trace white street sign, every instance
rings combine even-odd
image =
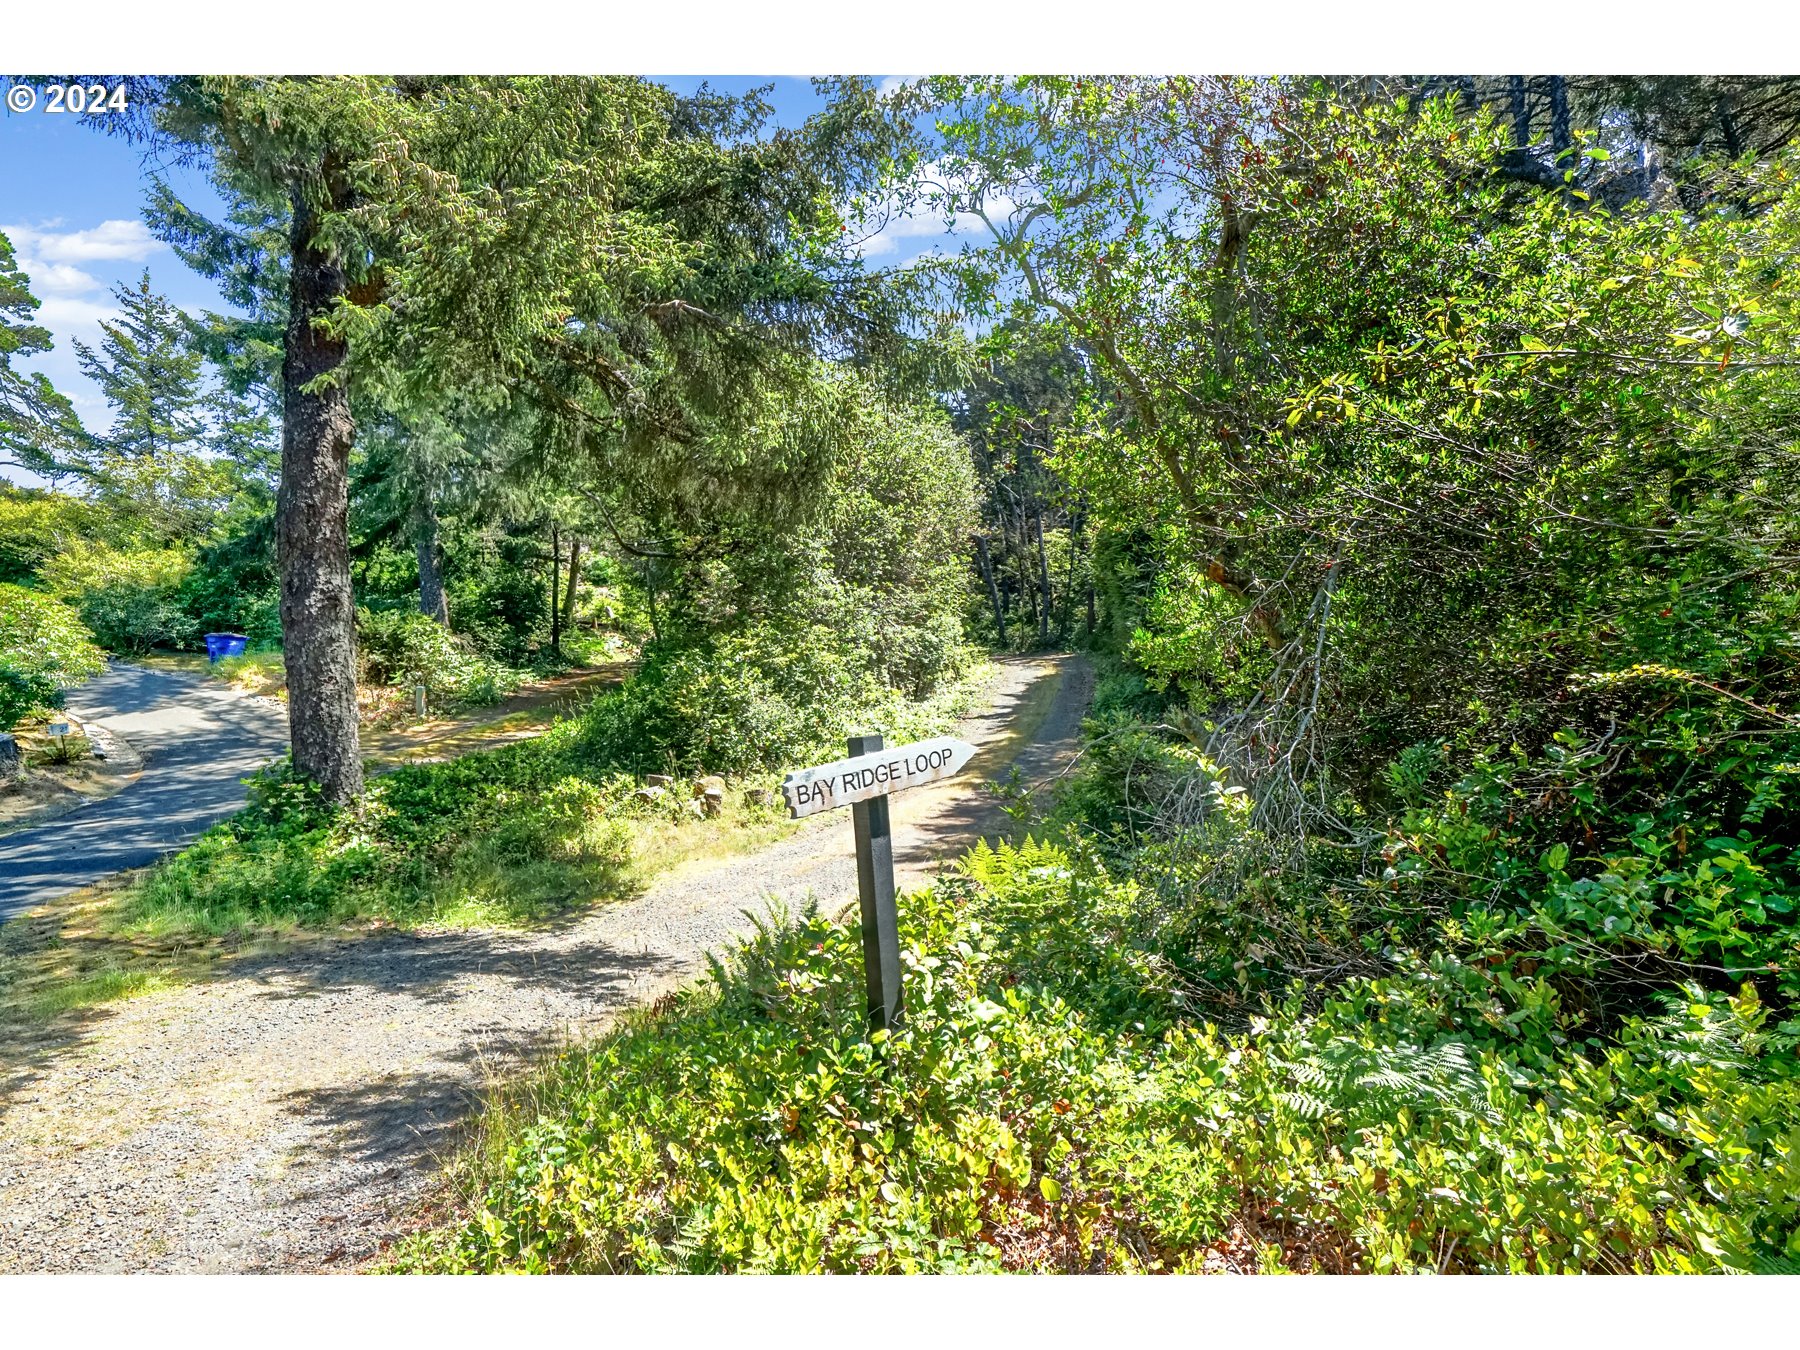
[[[959,771],[975,753],[975,746],[951,737],[940,737],[906,746],[894,747],[789,773],[781,786],[792,818],[798,818],[949,777]]]

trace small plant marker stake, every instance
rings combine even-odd
[[[885,793],[852,803],[852,816],[855,836],[864,961],[871,1029],[894,1029],[902,1017],[900,961],[888,797]],[[849,756],[854,759],[885,748],[882,734],[851,736],[848,742]]]

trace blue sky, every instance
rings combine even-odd
[[[111,418],[92,383],[80,374],[71,338],[97,345],[100,321],[117,314],[110,290],[118,282],[134,283],[147,267],[154,287],[191,311],[223,305],[214,284],[186,268],[167,247],[152,238],[142,222],[143,185],[156,165],[146,165],[141,149],[91,129],[64,115],[0,113],[0,228],[12,242],[41,306],[36,318],[55,335],[52,352],[21,364],[44,372],[67,395],[90,428],[103,429]],[[174,170],[169,180],[192,206],[212,214],[223,205],[200,173]]]
[[[95,386],[81,374],[71,339],[97,346],[100,323],[117,315],[110,289],[117,283],[133,285],[147,268],[154,288],[191,312],[224,307],[213,283],[186,268],[167,247],[151,237],[142,220],[145,183],[166,166],[145,159],[142,150],[64,116],[45,113],[40,109],[23,115],[0,110],[0,229],[10,238],[41,306],[37,318],[55,336],[53,351],[20,364],[43,372],[66,394],[90,429],[103,430],[111,417]],[[943,247],[947,241],[941,220],[918,219],[895,221],[862,248],[872,265],[891,266]],[[770,83],[777,122],[793,126],[823,105],[807,79],[728,76],[707,78],[714,87],[731,93]],[[223,203],[199,170],[168,168],[167,175],[184,202],[208,215],[221,214]],[[660,81],[684,94],[700,87],[701,77],[663,77]],[[0,470],[20,482],[23,471]]]

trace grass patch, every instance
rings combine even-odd
[[[137,878],[129,873],[109,883],[75,892],[0,925],[0,1041],[24,1034],[67,1013],[128,998],[171,990],[211,974],[220,960],[248,949],[245,935],[211,937],[191,931],[125,931],[120,925],[120,900]],[[278,934],[266,929],[253,940],[259,949]]]
[[[201,675],[222,681],[247,694],[286,699],[284,656],[277,650],[258,650],[212,662],[203,653],[158,650],[127,658],[131,663],[151,669]]]
[[[27,999],[21,1010],[24,1021],[44,1021],[66,1011],[178,987],[181,982],[162,971],[114,969],[55,983],[42,992]]]
[[[150,936],[242,933],[283,926],[316,927],[377,920],[402,926],[519,926],[545,922],[574,909],[636,895],[657,871],[704,857],[740,853],[780,838],[790,830],[772,773],[750,773],[729,782],[717,815],[703,813],[689,778],[647,801],[633,772],[645,757],[643,730],[631,717],[642,696],[630,687],[601,695],[581,712],[554,719],[542,734],[440,763],[407,765],[374,779],[354,810],[327,810],[301,784],[269,776],[256,783],[250,806],[150,872],[120,897],[115,920],[121,931]],[[988,674],[980,668],[963,685],[906,711],[905,731],[918,735],[949,726]]]

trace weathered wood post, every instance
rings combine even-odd
[[[888,795],[884,793],[852,804],[862,925],[862,940],[871,1029],[890,1029],[897,1026],[902,1015],[900,962]],[[847,743],[852,760],[884,749],[884,739],[881,734],[851,736]]]

